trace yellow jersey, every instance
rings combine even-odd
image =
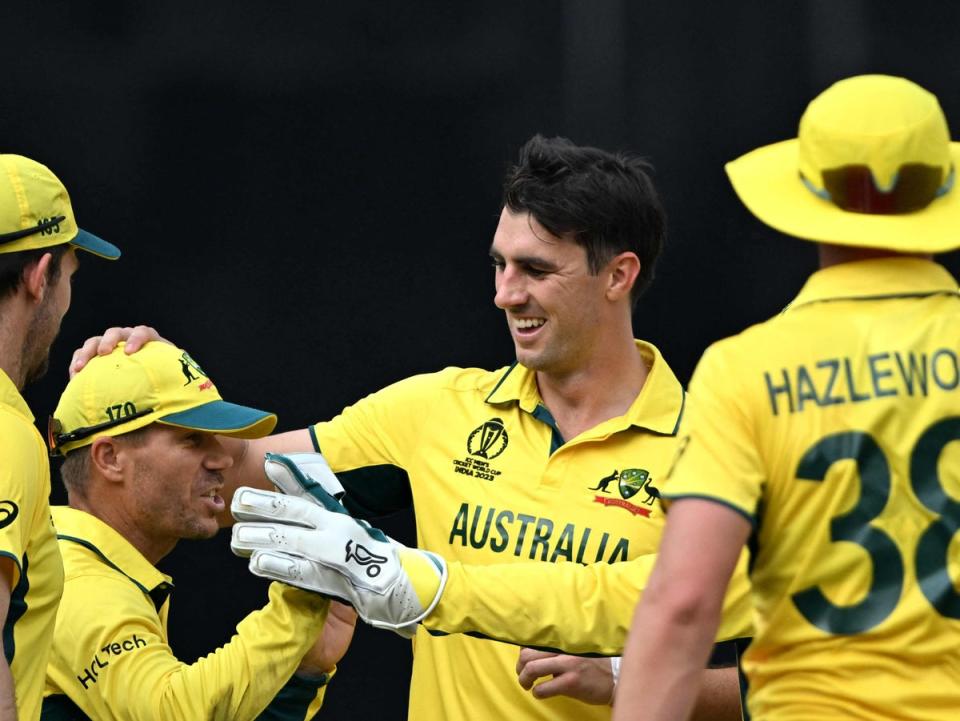
[[[34,418],[19,392],[7,375],[0,369],[0,513],[0,554],[11,559],[14,565],[10,602],[3,630],[3,648],[13,677],[19,720],[28,721],[39,719],[47,658],[53,634],[53,624],[63,587],[63,569],[50,515],[49,498],[51,489],[48,457],[45,444],[33,424]]]
[[[755,721],[882,719],[948,721],[960,715],[960,544],[955,537],[960,521],[960,351],[960,300],[957,283],[941,266],[921,259],[889,258],[837,265],[815,272],[784,314],[708,348],[694,375],[681,452],[664,490],[665,498],[701,497],[724,503],[754,524],[752,580],[757,632],[743,662],[750,684],[748,707]]]
[[[292,676],[323,627],[329,603],[317,595],[277,583],[270,585],[268,605],[242,620],[232,641],[189,666],[177,659],[167,642],[167,622],[172,579],[159,571],[117,531],[91,514],[68,507],[54,507],[53,512],[63,556],[66,578],[49,661],[43,711],[43,721],[84,718],[100,721],[195,721],[312,718],[322,701],[325,678],[304,691],[306,681]],[[265,710],[275,700],[280,714]]]
[[[515,668],[519,648],[489,638],[525,642],[537,637],[522,635],[535,625],[549,627],[576,620],[550,614],[563,590],[549,581],[534,581],[559,569],[556,564],[583,571],[581,564],[625,565],[656,550],[665,522],[653,489],[669,466],[684,405],[684,390],[655,347],[639,340],[637,344],[650,369],[645,385],[628,411],[570,439],[564,439],[540,398],[534,372],[519,365],[494,371],[452,368],[402,381],[365,398],[332,420],[311,428],[315,443],[347,489],[346,503],[356,515],[384,514],[414,502],[419,546],[452,559],[455,576],[463,565],[511,564],[516,570],[507,588],[494,574],[495,595],[514,599],[499,611],[518,625],[499,629],[495,622],[482,627],[488,638],[455,635],[433,636],[421,625],[415,641],[409,717],[413,719],[581,719],[609,719],[610,708],[590,706],[566,697],[537,701],[517,684]],[[637,595],[627,586],[616,594],[626,612],[608,625],[619,628],[619,652]]]

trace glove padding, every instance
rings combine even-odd
[[[345,494],[345,490],[325,459],[321,454],[303,452],[299,453],[277,454],[266,452],[264,462],[264,469],[267,476],[278,489],[285,494],[316,501],[323,505],[325,497],[330,496],[339,502]],[[323,490],[326,494],[318,494],[318,488]]]
[[[354,520],[342,505],[326,490],[326,479],[319,483],[303,472],[304,467],[321,467],[295,462],[292,457],[268,454],[265,465],[269,477],[281,488],[291,488],[292,496],[245,487],[237,489],[230,509],[239,523],[234,525],[231,546],[236,555],[250,556],[250,571],[256,575],[320,593],[350,603],[367,623],[377,627],[388,628],[408,637],[412,636],[416,624],[430,613],[440,598],[447,578],[447,568],[444,560],[435,554],[405,547],[363,521]]]

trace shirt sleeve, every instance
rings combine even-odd
[[[448,580],[441,601],[424,623],[430,633],[464,633],[511,643],[585,655],[621,656],[634,612],[657,558],[656,554],[647,554],[625,562],[584,566],[572,563],[552,564],[543,563],[468,565],[457,562],[450,563]],[[716,639],[725,640],[752,636],[752,617],[747,576],[747,553],[745,549],[737,565],[726,595],[723,620]]]
[[[316,595],[277,583],[270,585],[268,606],[251,614],[238,624],[236,635],[223,647],[190,665],[178,661],[166,640],[160,619],[148,596],[124,579],[113,577],[85,577],[69,581],[75,586],[61,607],[48,672],[48,690],[65,694],[89,717],[106,721],[193,721],[197,720],[254,721],[288,681],[322,629],[329,603]]]
[[[684,419],[684,436],[681,440],[675,460],[661,491],[666,505],[673,499],[695,497],[715,501],[731,508],[755,524],[758,503],[763,491],[766,475],[756,439],[749,409],[750,398],[739,382],[744,370],[722,341],[707,350],[697,367],[691,382],[687,413]]]
[[[24,423],[4,424],[4,433],[0,434],[0,483],[0,555],[10,557],[16,565],[12,585],[16,586],[21,570],[22,562],[33,524],[40,522],[50,522],[45,518],[37,518],[40,495],[49,491],[49,485],[40,477],[48,464],[34,429]]]

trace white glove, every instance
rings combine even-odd
[[[318,482],[303,472],[306,468],[315,469],[320,467],[295,456],[268,454],[265,466],[268,475],[278,487],[291,490],[291,496],[242,486],[234,495],[231,510],[238,523],[234,525],[231,546],[236,555],[250,556],[250,571],[256,575],[321,593],[350,603],[367,623],[377,627],[388,628],[410,638],[417,623],[429,614],[440,599],[447,577],[445,560],[433,553],[404,547],[365,522],[353,519],[336,499],[325,490],[326,480]]]

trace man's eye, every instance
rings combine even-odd
[[[526,270],[527,274],[535,278],[541,278],[547,275],[549,271],[537,268],[532,267],[528,267]]]

